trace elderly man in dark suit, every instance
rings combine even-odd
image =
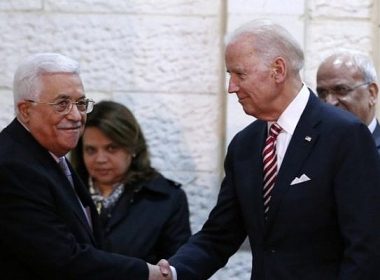
[[[158,268],[141,260],[101,251],[101,234],[95,208],[89,195],[71,168],[65,157],[68,152],[75,147],[84,127],[87,112],[91,111],[94,102],[85,97],[83,86],[79,74],[79,66],[77,62],[63,55],[52,53],[41,53],[33,56],[19,67],[14,76],[14,101],[17,117],[0,134],[0,279],[60,279],[64,280],[73,279],[162,279]]]
[[[349,111],[358,117],[361,121],[367,125],[372,134],[376,144],[377,150],[380,154],[380,127],[379,123],[376,119],[376,106],[379,88],[378,86],[376,69],[370,58],[366,55],[354,51],[344,50],[335,53],[327,57],[320,65],[317,72],[317,92],[319,97],[326,102],[333,105]]]
[[[303,52],[289,33],[280,26],[266,21],[257,20],[241,27],[229,39],[225,50],[226,67],[230,76],[228,88],[229,93],[235,93],[245,112],[258,119],[237,134],[230,143],[225,161],[225,175],[216,204],[201,230],[197,233],[169,259],[175,279],[182,280],[194,280],[207,279],[217,270],[226,264],[230,256],[234,254],[248,235],[253,257],[251,279],[258,280],[369,280],[378,279],[380,274],[379,252],[380,230],[380,164],[373,139],[367,127],[351,114],[328,105],[318,99],[302,82],[299,72],[303,65]],[[170,270],[166,261],[162,259],[159,263],[164,271]]]

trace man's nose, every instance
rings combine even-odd
[[[338,98],[333,94],[329,92],[329,94],[328,92],[325,98],[326,103],[328,103],[334,106],[337,106],[339,102]]]
[[[69,119],[78,121],[82,119],[83,115],[83,111],[82,113],[78,108],[76,104],[73,104],[71,110],[68,112],[66,117]]]
[[[235,93],[239,90],[239,86],[237,84],[233,79],[234,78],[230,78],[228,86],[228,93]]]

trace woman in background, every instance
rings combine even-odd
[[[185,192],[181,189],[179,184],[167,179],[151,167],[147,146],[141,129],[131,111],[121,104],[111,101],[103,101],[96,104],[93,110],[88,116],[84,133],[77,147],[71,154],[71,160],[81,178],[87,184],[100,216],[105,236],[105,249],[113,252],[135,257],[141,258],[150,263],[156,263],[161,259],[170,257],[191,235],[189,219],[189,210]]]

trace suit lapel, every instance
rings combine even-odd
[[[242,174],[235,179],[239,188],[243,192],[239,195],[244,202],[244,209],[251,218],[255,225],[256,235],[258,237],[257,229],[262,229],[264,225],[264,212],[262,195],[263,197],[263,171],[262,152],[267,132],[267,123],[257,119],[253,125],[259,127],[249,130],[255,133],[244,138],[246,143],[239,143],[239,152],[237,156],[238,159],[235,161],[236,167],[236,174]]]
[[[85,229],[94,244],[96,244],[93,234],[84,212],[80,204],[81,201],[84,207],[88,206],[87,200],[82,198],[85,196],[81,190],[82,184],[78,179],[77,175],[73,172],[71,166],[69,165],[72,173],[75,189],[71,185],[61,170],[59,169],[60,177],[57,181],[62,185],[61,187],[65,194],[67,200],[70,204],[73,211],[75,215]]]
[[[379,153],[380,153],[380,126],[378,122],[379,121],[376,121],[376,125],[375,129],[373,133],[373,137],[375,141],[376,147]]]
[[[14,119],[10,125],[6,129],[10,134],[14,141],[18,142],[20,146],[27,150],[34,155],[34,161],[29,164],[38,164],[41,168],[41,172],[48,174],[51,178],[52,182],[55,182],[57,188],[64,197],[60,198],[66,203],[70,205],[70,209],[75,213],[75,215],[86,230],[93,243],[96,244],[92,233],[74,190],[64,173],[62,171],[58,164],[49,152],[38,143],[32,136],[21,124],[18,120]],[[73,175],[74,183],[76,187],[81,184],[72,169],[70,163],[68,163]]]
[[[289,144],[280,169],[278,175],[276,184],[272,192],[272,194],[267,224],[267,231],[274,220],[282,199],[287,192],[293,179],[303,174],[299,174],[299,173],[304,163],[318,139],[319,133],[316,128],[316,126],[320,119],[318,115],[319,107],[317,98],[312,94],[311,94],[307,105],[299,121]]]
[[[76,208],[75,212],[78,217],[86,228],[91,237],[94,244],[98,244],[92,239],[95,237],[95,240],[101,243],[103,238],[101,231],[101,225],[100,225],[98,213],[89,193],[87,189],[76,173],[69,162],[69,165],[73,178],[76,192],[81,201],[83,207],[88,208],[91,217],[92,229],[89,225],[86,218],[80,205],[79,204],[79,208],[80,209]]]

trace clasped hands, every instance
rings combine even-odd
[[[156,264],[158,265],[153,265],[148,263],[149,273],[149,280],[173,280],[173,276],[171,271],[169,262],[166,260],[162,259]]]

